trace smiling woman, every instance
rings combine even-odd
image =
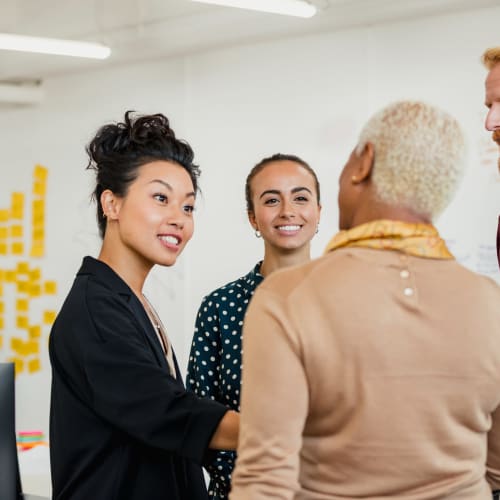
[[[107,224],[108,237],[104,241],[99,258],[112,267],[115,261],[127,261],[137,255],[141,256],[140,260],[146,272],[155,264],[170,266],[174,264],[178,256],[193,234],[193,212],[195,196],[191,179],[187,171],[177,164],[163,160],[155,160],[141,166],[134,183],[130,186],[126,197],[117,196],[109,188],[101,193],[102,208]],[[134,283],[132,288],[138,297],[142,296],[142,276],[137,275],[138,283]],[[116,241],[123,244],[117,246]],[[139,233],[136,228],[141,228]]]
[[[259,162],[248,175],[245,187],[248,217],[257,237],[262,238],[264,243],[264,258],[246,275],[217,289],[204,298],[198,312],[188,368],[187,385],[198,394],[223,403],[229,408],[239,411],[240,393],[242,328],[244,315],[256,288],[266,276],[279,269],[310,261],[310,242],[317,231],[321,209],[319,184],[316,174],[308,164],[297,156],[277,154]],[[230,490],[231,473],[237,456],[231,452],[219,452],[208,466],[211,478],[209,493],[211,500],[222,500],[227,498]]]
[[[160,319],[142,292],[144,282],[153,265],[172,266],[193,234],[193,214],[199,169],[193,162],[193,152],[188,144],[177,139],[166,117],[160,114],[134,118],[128,111],[123,122],[102,127],[87,148],[90,168],[97,174],[94,195],[97,206],[97,219],[103,242],[98,258],[86,257],[52,329],[49,348],[53,374],[50,425],[53,496],[55,500],[111,499],[129,500],[184,499],[200,500],[208,498],[200,465],[208,449],[235,449],[239,420],[237,414],[219,403],[201,399],[184,389],[173,350]]]

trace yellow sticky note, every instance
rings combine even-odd
[[[4,321],[3,317],[0,317],[0,330],[4,329]]]
[[[28,300],[24,299],[17,299],[16,302],[16,311],[19,312],[27,312],[29,308],[29,304]]]
[[[20,358],[16,357],[12,357],[8,359],[9,362],[13,362],[15,366],[15,374],[18,375],[18,374],[23,372],[24,368],[24,361]]]
[[[3,349],[3,335],[0,335],[0,349]]]
[[[18,274],[26,274],[29,272],[30,268],[29,263],[25,261],[21,261],[17,263],[16,270]]]
[[[29,325],[28,317],[23,315],[21,316],[17,316],[16,319],[16,327],[19,329],[26,329],[30,326]]]
[[[30,283],[29,288],[29,293],[31,297],[39,297],[41,294],[41,288],[40,284],[32,283]]]
[[[10,217],[14,219],[23,219],[24,213],[24,193],[12,193],[11,198],[11,204]]]
[[[48,176],[48,169],[45,167],[41,165],[38,164],[34,166],[33,177],[38,180],[46,180]]]
[[[44,323],[49,325],[53,324],[54,321],[56,317],[56,312],[52,310],[46,310],[45,312],[44,310],[43,321]]]
[[[34,226],[32,233],[32,240],[35,241],[42,241],[44,240],[45,232],[43,226],[44,225],[39,225],[35,227]]]
[[[16,206],[22,206],[24,203],[24,194],[20,192],[13,192],[11,195],[11,208],[15,207]]]
[[[11,253],[14,255],[22,255],[24,252],[24,243],[22,242],[13,242],[11,245]]]
[[[8,270],[6,271],[5,272],[5,281],[8,283],[15,283],[17,278],[17,274],[16,271]]]
[[[0,243],[0,255],[7,255],[7,244],[4,243]]]
[[[17,209],[12,209],[10,214],[12,219],[21,220],[25,219],[24,218],[24,211],[21,206],[21,208]]]
[[[39,325],[35,325],[30,327],[29,327],[28,331],[30,339],[36,339],[40,337],[41,335],[41,328]]]
[[[34,355],[39,354],[40,350],[39,342],[36,340],[29,340],[25,342],[25,349],[26,355]]]
[[[3,314],[5,310],[4,308],[4,304],[1,300],[0,303],[0,314]]]
[[[0,227],[0,239],[6,239],[8,236],[8,228],[6,227]]]
[[[17,337],[12,337],[11,340],[11,349],[17,353],[23,356],[25,349],[23,340]]]
[[[43,199],[36,199],[32,201],[33,213],[38,215],[41,214],[43,215],[45,206],[44,201]]]
[[[9,210],[7,209],[0,209],[0,222],[7,222],[9,218]]]
[[[33,373],[39,371],[40,369],[40,359],[38,358],[37,358],[30,360],[28,363],[28,369],[29,373]]]
[[[5,273],[3,269],[0,269],[0,282],[4,280],[5,278]]]
[[[4,284],[0,283],[0,296],[3,296],[3,285]]]
[[[34,182],[33,187],[33,194],[34,194],[38,196],[45,196],[46,192],[46,186],[45,182]]]
[[[40,268],[34,268],[36,269],[32,269],[29,273],[29,277],[31,281],[39,281],[41,276],[41,272]]]
[[[33,213],[32,222],[32,226],[35,228],[43,227],[44,225],[44,214],[42,213]]]
[[[42,257],[44,254],[44,246],[41,244],[33,244],[31,249],[30,256],[33,257]]]
[[[44,293],[47,295],[53,295],[57,293],[57,283],[54,281],[46,281],[44,284]]]
[[[17,281],[16,284],[17,292],[20,293],[29,293],[30,290],[28,281]]]
[[[23,237],[23,226],[21,225],[12,225],[10,228],[10,236],[14,238],[19,238]]]

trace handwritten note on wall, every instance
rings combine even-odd
[[[57,294],[57,283],[53,280],[44,279],[41,265],[45,252],[45,204],[47,188],[48,169],[40,165],[36,165],[33,172],[33,181],[31,193],[12,192],[6,208],[0,207],[0,352],[6,360],[15,363],[16,373],[35,373],[41,369],[41,349],[45,349],[47,337],[44,333],[48,331],[56,316],[56,311],[43,307],[45,297]],[[2,265],[2,256],[9,257],[10,264],[6,266]],[[33,311],[35,300],[37,304],[36,315]],[[31,211],[26,210],[31,201]],[[27,216],[28,213],[32,214],[29,221]],[[7,319],[12,319],[8,324]]]

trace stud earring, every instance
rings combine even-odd
[[[352,183],[356,184],[357,182],[358,184],[358,180],[357,176],[353,175],[351,178]]]
[[[261,238],[261,232],[259,230],[255,230],[255,235],[257,238]]]

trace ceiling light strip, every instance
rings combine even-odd
[[[0,33],[0,50],[4,50],[28,52],[86,58],[101,59],[106,59],[111,54],[111,49],[101,44],[69,40],[35,37],[12,34]]]
[[[304,0],[191,0],[196,2],[224,6],[253,10],[271,13],[287,15],[299,17],[309,18],[315,15],[317,10],[315,6]]]

